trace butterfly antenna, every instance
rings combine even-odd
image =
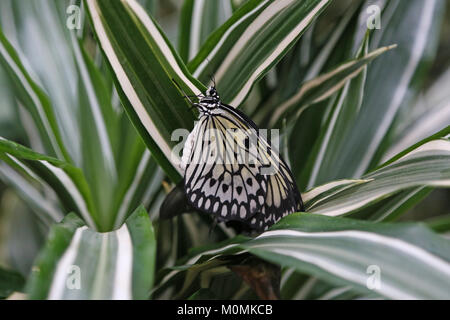
[[[210,77],[211,81],[213,84],[214,88],[216,88],[216,82],[214,74],[211,74]]]

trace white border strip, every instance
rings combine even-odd
[[[93,220],[88,210],[85,200],[80,192],[70,177],[61,169],[51,164],[47,161],[43,160],[39,160],[42,164],[50,170],[61,182],[72,197],[85,221],[91,227],[96,230],[96,225]]]

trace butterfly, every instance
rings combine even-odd
[[[189,96],[184,95],[199,112],[198,120],[186,141],[183,151],[181,167],[184,171],[184,190],[188,205],[199,211],[213,215],[219,221],[234,221],[242,223],[251,230],[260,231],[266,230],[283,217],[296,211],[304,211],[303,203],[291,172],[287,165],[265,136],[261,132],[253,121],[242,112],[222,102],[214,84],[213,85],[208,88],[204,94],[197,96],[198,102],[192,101]]]

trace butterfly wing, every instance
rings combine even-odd
[[[201,116],[198,122],[189,137],[183,155],[185,163],[185,190],[188,201],[195,209],[215,215],[220,220],[237,220],[245,223],[258,230],[264,230],[284,216],[302,208],[300,195],[296,187],[289,169],[282,159],[272,150],[270,145],[264,137],[260,136],[259,131],[255,124],[243,114],[237,110],[227,105],[221,105],[220,112],[211,116]]]

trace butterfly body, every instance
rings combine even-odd
[[[303,210],[302,200],[288,167],[257,127],[254,122],[241,112],[232,107],[221,102],[219,95],[214,87],[210,87],[197,103],[192,103],[200,112],[198,121],[189,136],[184,147],[181,166],[184,171],[184,189],[189,205],[198,210],[214,215],[220,221],[238,221],[247,225],[250,229],[260,231],[265,230],[280,219],[288,214]]]

